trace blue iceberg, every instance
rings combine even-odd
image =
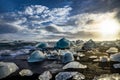
[[[62,55],[62,63],[67,63],[73,61],[74,61],[74,57],[72,53],[64,53],[66,54]]]
[[[60,39],[58,42],[57,42],[55,47],[58,48],[64,49],[65,48],[70,48],[70,46],[71,42],[65,38]]]
[[[40,49],[47,48],[48,47],[48,43],[42,42],[41,42],[37,44],[36,47],[37,48],[42,48]]]
[[[45,56],[42,52],[37,50],[38,51],[34,51],[30,56],[28,59],[28,62],[37,62],[45,60]]]

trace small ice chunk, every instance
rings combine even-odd
[[[110,53],[117,53],[118,52],[118,48],[114,47],[111,47],[105,52]]]
[[[103,74],[97,77],[93,77],[95,78],[92,80],[120,80],[120,74],[116,73],[114,74]]]
[[[34,73],[30,70],[28,69],[24,69],[22,70],[18,73],[22,76],[32,76],[33,74]]]
[[[64,53],[64,55],[62,55],[62,63],[67,63],[73,61],[74,61],[74,57],[72,53],[68,52],[69,53]]]
[[[97,56],[90,56],[89,58],[93,59],[91,58],[97,58]]]
[[[78,73],[79,72],[60,72],[55,76],[55,80],[65,80],[69,79]]]
[[[50,80],[52,77],[52,73],[51,75],[50,71],[45,71],[45,72],[41,74],[38,78],[40,80]]]
[[[110,60],[108,57],[109,56],[101,56],[100,59],[101,62],[106,62]]]
[[[111,54],[110,59],[112,61],[116,61],[120,62],[120,53],[117,53],[112,55]]]
[[[116,68],[120,68],[120,63],[116,64],[114,64],[113,67]]]
[[[78,73],[72,77],[74,78],[72,79],[76,80],[80,80],[85,79],[85,77],[82,73]]]
[[[83,69],[87,68],[87,66],[75,61],[73,62],[71,62],[67,64],[62,68],[65,69],[70,69],[68,68],[79,69],[79,68]]]

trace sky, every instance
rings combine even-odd
[[[100,40],[110,40],[119,39],[120,33],[120,0],[0,0],[0,39],[5,40],[3,39],[12,40],[30,40],[43,41],[56,40],[61,38],[64,37],[71,39],[71,40],[76,39],[80,39],[85,40],[89,39]]]

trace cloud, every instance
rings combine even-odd
[[[0,34],[9,33],[17,33],[19,30],[20,29],[15,26],[10,24],[0,23]]]
[[[62,27],[52,24],[50,24],[50,25],[45,27],[45,30],[49,32],[58,33],[63,32],[64,31]]]
[[[59,24],[67,22],[68,16],[70,12],[72,9],[72,8],[68,6],[64,6],[61,8],[57,8],[49,9],[48,7],[40,5],[32,5],[27,7],[26,6],[25,11],[21,12],[19,12],[19,15],[24,16],[26,16],[28,18],[30,22],[35,21],[41,24],[47,22],[51,22],[55,24]]]
[[[18,39],[20,38],[16,36],[21,36],[21,39],[30,39],[30,38],[34,40],[35,39],[39,39],[43,40],[48,39],[57,39],[61,37],[67,37],[72,39],[73,37],[74,39],[81,38],[85,39],[90,38],[97,38],[99,37],[99,33],[97,31],[98,29],[97,24],[98,24],[102,21],[107,18],[118,19],[120,18],[119,15],[119,1],[117,0],[94,0],[77,0],[69,1],[69,0],[66,2],[71,2],[70,4],[66,3],[67,4],[62,4],[61,3],[62,7],[54,7],[50,8],[49,6],[37,5],[26,6],[22,11],[0,14],[0,34],[4,34],[4,37],[9,37],[9,38],[13,37],[14,38]],[[9,35],[12,37],[7,36],[9,34],[7,33],[11,33]],[[110,6],[111,5],[113,6]]]

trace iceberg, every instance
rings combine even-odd
[[[85,76],[82,74],[78,72],[60,72],[55,76],[55,80],[67,80],[73,77],[74,80],[80,80],[85,79]]]
[[[34,73],[30,70],[28,69],[24,69],[22,70],[18,73],[22,76],[32,76],[33,74]]]
[[[36,47],[37,48],[42,48],[40,49],[47,48],[48,47],[48,43],[42,42],[41,42],[37,44]]]
[[[63,67],[63,69],[67,69],[71,68],[76,69],[83,69],[87,68],[87,66],[75,61],[73,62],[71,62],[67,64]]]
[[[45,60],[45,56],[41,51],[37,50],[38,51],[34,51],[30,56],[28,59],[28,62],[37,62]]]
[[[118,52],[118,48],[114,47],[109,48],[106,52],[109,53],[117,53]]]
[[[95,78],[92,80],[120,80],[120,74],[116,73],[114,74],[103,74],[97,77],[93,77]]]
[[[73,80],[80,80],[85,79],[85,76],[81,73],[77,73],[77,74],[73,76]]]
[[[47,55],[46,54],[47,58],[47,59],[54,60],[59,59],[59,52],[58,52],[54,50],[55,51],[49,51]]]
[[[71,42],[65,38],[60,39],[58,42],[57,42],[55,47],[58,48],[62,49],[66,48],[70,48],[70,46]]]
[[[74,61],[74,57],[72,53],[68,52],[70,53],[64,53],[62,56],[62,60],[61,58],[62,62],[63,63],[67,63],[73,61]]]
[[[83,45],[82,49],[86,50],[90,50],[96,48],[96,44],[91,38],[90,40],[83,44]]]
[[[15,72],[17,69],[18,71],[18,66],[14,63],[10,62],[0,62],[0,79],[4,78]]]
[[[112,54],[110,57],[111,62],[112,61],[116,61],[120,62],[120,53],[115,53],[117,54]]]
[[[113,67],[117,69],[118,68],[120,68],[120,63],[116,64],[114,64]]]
[[[101,56],[100,59],[101,62],[106,62],[110,61],[109,57],[107,56]]]
[[[50,71],[45,71],[45,72],[41,74],[38,78],[40,80],[50,80],[52,77],[52,73],[51,75]]]
[[[69,79],[78,73],[79,72],[60,72],[55,76],[55,80],[65,80]]]

